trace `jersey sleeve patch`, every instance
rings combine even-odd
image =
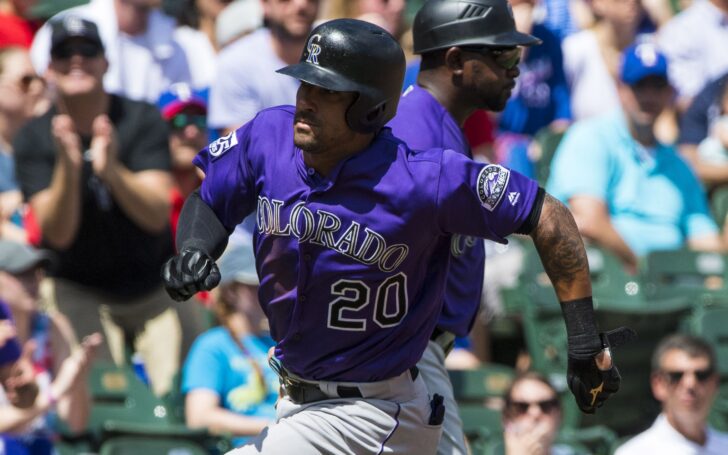
[[[210,154],[214,159],[219,157],[230,149],[238,144],[237,136],[235,131],[231,131],[228,135],[221,137],[215,141],[210,144],[208,148]]]
[[[499,204],[504,194],[509,180],[510,174],[509,170],[499,165],[491,165],[484,166],[478,176],[476,190],[483,207],[492,212]]]

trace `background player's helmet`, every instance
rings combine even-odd
[[[517,31],[510,5],[507,0],[429,0],[417,13],[413,26],[414,54],[421,54],[441,49],[445,49],[455,46],[487,46],[500,47],[529,46],[541,43],[538,38]]]
[[[310,84],[330,90],[355,92],[359,95],[346,112],[346,122],[352,130],[364,133],[375,132],[394,117],[402,88],[405,66],[405,59],[403,51],[395,39],[385,30],[368,22],[352,19],[336,19],[324,23],[313,29],[309,35],[299,63],[282,68],[277,72],[288,75]]]

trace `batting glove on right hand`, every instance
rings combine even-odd
[[[162,266],[162,278],[167,292],[171,298],[177,301],[187,300],[198,292],[213,289],[220,281],[221,276],[217,265],[212,257],[197,248],[186,247],[181,250],[178,255],[172,257]]]
[[[568,385],[574,396],[578,406],[583,413],[594,414],[597,408],[601,407],[608,398],[619,390],[621,379],[619,372],[611,357],[610,347],[618,346],[636,338],[636,333],[631,329],[624,326],[609,332],[599,334],[602,343],[604,356],[607,356],[610,365],[608,369],[600,369],[597,360],[598,353],[592,358],[578,358],[570,355],[568,359],[567,380]]]

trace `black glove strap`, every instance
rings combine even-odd
[[[214,259],[219,258],[226,246],[230,233],[224,226],[212,209],[201,198],[197,189],[186,200],[180,215],[176,240],[178,251],[188,248],[198,249]]]
[[[599,335],[598,329],[596,324],[592,296],[560,303],[566,326],[568,343],[568,351],[569,357],[580,360],[588,360],[592,358],[603,349],[603,345]]]

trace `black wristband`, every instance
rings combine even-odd
[[[568,351],[569,357],[581,360],[589,360],[599,353],[603,348],[596,323],[592,296],[560,303],[566,327],[568,343]]]
[[[215,213],[202,199],[199,194],[199,190],[195,190],[186,200],[180,215],[176,240],[178,251],[188,248],[198,249],[215,259],[219,258],[226,247],[230,233],[218,218]]]

